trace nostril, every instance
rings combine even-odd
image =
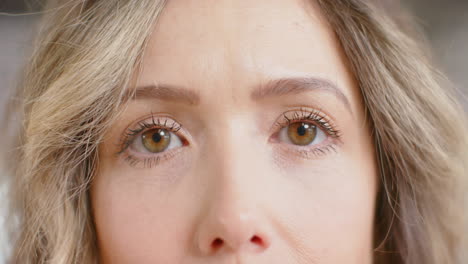
[[[215,250],[216,249],[222,246],[224,242],[223,241],[222,239],[218,238],[217,238],[212,242],[212,246]]]
[[[254,235],[251,239],[251,242],[261,246],[262,244],[263,246],[263,242],[261,238],[255,235],[255,237]]]

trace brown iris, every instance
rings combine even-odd
[[[164,151],[168,146],[169,146],[171,137],[169,131],[164,129],[153,129],[148,131],[147,131],[142,134],[142,142],[144,147],[150,152],[155,153]]]
[[[311,143],[315,138],[317,134],[317,129],[315,125],[310,124],[302,122],[299,122],[291,124],[288,126],[287,133],[289,138],[292,142],[293,143],[297,145],[307,145]]]

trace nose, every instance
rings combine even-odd
[[[199,223],[197,229],[197,243],[201,254],[206,256],[224,252],[253,254],[262,252],[270,247],[272,239],[269,223],[265,213],[262,210],[264,202],[260,200],[266,194],[263,190],[256,187],[261,186],[252,177],[253,166],[248,166],[249,172],[244,171],[245,166],[250,164],[233,164],[237,162],[232,161],[231,166],[224,167],[225,172],[214,175],[215,180],[211,181],[210,187],[206,188],[204,199],[205,203],[201,210]]]
[[[203,166],[201,175],[209,179],[206,183],[202,197],[204,202],[201,210],[196,235],[196,241],[199,250],[204,256],[228,252],[235,254],[257,254],[263,252],[269,248],[272,242],[272,231],[267,215],[262,209],[266,204],[268,193],[265,188],[258,188],[264,184],[264,176],[269,174],[267,163],[263,162],[262,154],[252,152],[245,156],[245,150],[250,148],[254,143],[249,141],[250,137],[235,127],[244,127],[242,122],[236,124],[237,119],[231,117],[231,123],[226,125],[226,138],[213,142],[213,153],[217,153]]]
[[[218,201],[215,206],[210,208],[208,214],[204,217],[198,232],[198,239],[197,243],[200,251],[203,255],[212,255],[223,251],[228,252],[237,253],[241,252],[248,253],[258,253],[264,251],[270,246],[271,240],[267,231],[257,213],[250,208],[246,207],[240,207],[241,204],[233,202],[229,203]]]

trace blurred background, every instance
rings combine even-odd
[[[468,0],[404,0],[400,3],[412,10],[419,23],[423,28],[432,46],[435,60],[438,65],[448,76],[459,90],[465,108],[468,112],[468,102],[466,98],[468,91]],[[15,86],[19,77],[19,71],[32,50],[32,41],[40,16],[39,11],[42,5],[40,0],[0,0],[0,117],[6,103],[11,97],[11,88]],[[6,210],[6,204],[4,196],[5,186],[0,185],[0,264],[5,263],[3,258],[9,246],[5,239],[4,217]]]

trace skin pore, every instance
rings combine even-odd
[[[106,135],[100,147],[98,171],[92,184],[91,197],[101,263],[293,263],[372,263],[374,210],[377,187],[377,172],[370,130],[365,120],[364,109],[359,90],[337,40],[315,5],[298,0],[265,0],[251,1],[207,0],[189,1],[173,0],[168,2],[156,24],[143,59],[143,68],[138,80],[136,95]]]

